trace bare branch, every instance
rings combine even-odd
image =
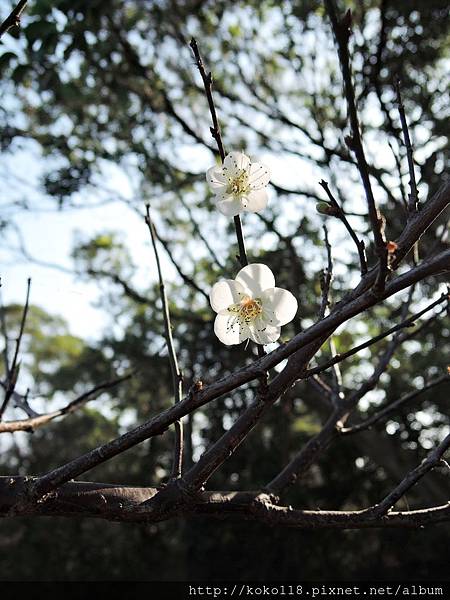
[[[194,54],[197,66],[203,82],[205,94],[207,99],[213,125],[210,129],[212,136],[216,142],[222,162],[224,161],[226,156],[221,136],[220,126],[218,120],[212,93],[212,83],[213,81],[211,72],[207,73],[195,39],[191,38],[190,46]],[[239,250],[239,260],[242,267],[246,266],[248,261],[240,216],[238,215],[234,217],[234,222]]]
[[[408,129],[404,106],[402,101],[399,81],[396,81],[396,87],[397,102],[402,128],[403,136],[407,154],[409,175],[410,179],[409,186],[410,184],[410,192],[408,200],[408,209],[410,214],[418,211],[418,192],[414,169],[413,150]]]
[[[427,473],[440,463],[441,459],[450,446],[450,433],[444,439],[427,457],[421,464],[407,474],[405,478],[378,504],[374,508],[367,511],[375,517],[379,517],[385,515],[407,491],[411,488]]]
[[[418,510],[392,512],[375,518],[370,509],[349,511],[301,510],[275,504],[273,497],[263,491],[206,491],[190,497],[185,497],[172,511],[158,510],[153,501],[160,490],[156,488],[133,487],[91,482],[68,482],[42,502],[34,504],[27,502],[28,492],[37,479],[30,477],[0,477],[0,515],[9,517],[38,516],[58,516],[78,518],[91,517],[119,522],[152,523],[176,516],[191,517],[200,515],[222,519],[227,518],[248,520],[267,525],[303,529],[350,529],[398,527],[405,528],[415,528],[450,520],[450,503]]]
[[[361,136],[352,77],[351,65],[348,44],[351,33],[351,13],[349,9],[343,18],[339,19],[334,0],[324,0],[329,15],[336,40],[343,79],[348,112],[351,128],[351,135],[346,138],[347,144],[355,152],[358,168],[365,192],[368,208],[368,212],[375,243],[375,248],[379,261],[379,270],[374,289],[377,293],[382,293],[388,271],[386,241],[384,235],[383,219],[377,208],[371,185],[369,172],[362,141]]]
[[[0,38],[10,29],[16,26],[20,26],[20,21],[21,15],[27,4],[27,0],[20,0],[16,6],[6,19],[1,23],[0,28]]]
[[[334,309],[330,315],[294,337],[291,341],[234,373],[204,387],[195,394],[189,394],[179,403],[165,410],[146,423],[142,424],[116,439],[93,450],[48,473],[37,480],[34,491],[35,496],[43,495],[57,487],[149,438],[161,434],[173,423],[188,413],[212,400],[264,375],[267,371],[302,347],[318,338],[322,344],[324,335],[329,335],[337,326],[377,303],[380,299],[369,291],[341,306],[342,301]],[[403,274],[388,284],[383,295],[386,298],[422,279],[439,272],[450,272],[450,249]],[[292,383],[301,376],[297,363],[292,363],[284,368],[285,380]]]
[[[450,383],[450,374],[445,374],[429,382],[419,389],[409,393],[403,396],[399,399],[389,404],[368,418],[361,422],[346,428],[342,428],[340,431],[341,434],[353,434],[368,429],[403,405],[410,402],[420,396],[425,392],[443,383]]]
[[[25,412],[29,418],[35,417],[40,415],[30,407],[28,401],[28,392],[24,395],[19,393],[15,390],[12,395],[12,399],[16,408],[19,408]],[[0,385],[5,391],[7,388],[7,380],[5,381],[0,380]]]
[[[0,422],[0,433],[12,433],[20,431],[33,432],[57,418],[74,412],[85,405],[89,401],[93,399],[99,393],[111,388],[131,378],[135,374],[132,372],[123,376],[97,385],[70,402],[64,407],[55,411],[30,417],[27,419]]]
[[[325,225],[323,225],[324,235],[324,239],[327,252],[327,267],[323,270],[321,280],[322,297],[321,304],[318,316],[319,320],[324,318],[327,309],[329,305],[329,301],[330,287],[332,281],[333,275],[333,265],[332,261],[331,248],[328,237],[328,231]]]
[[[182,396],[182,390],[183,380],[181,372],[179,368],[172,335],[172,329],[169,309],[158,251],[156,243],[157,235],[155,227],[150,216],[150,208],[147,203],[145,221],[149,229],[157,267],[165,330],[165,334],[172,377],[175,404],[180,403]],[[175,442],[171,477],[175,479],[181,477],[183,460],[183,428],[181,419],[175,422]]]
[[[352,356],[378,342],[392,334],[397,332],[400,330],[413,326],[415,321],[436,306],[448,301],[448,293],[444,293],[436,300],[422,310],[389,329],[359,345],[343,353],[337,354],[330,360],[316,367],[307,370],[302,377],[307,378],[322,372]]]
[[[327,182],[322,179],[319,183],[326,192],[330,202],[332,209],[334,209],[337,217],[341,220],[355,244],[359,255],[361,275],[365,275],[367,272],[367,262],[364,241],[360,240],[351,226],[344,211],[330,190]]]
[[[319,433],[312,437],[273,480],[267,485],[267,489],[272,492],[278,494],[291,485],[302,475],[307,471],[313,462],[326,448],[333,439],[342,429],[351,412],[356,406],[362,397],[375,386],[386,369],[396,349],[401,342],[397,334],[389,344],[386,350],[380,358],[372,374],[363,384],[360,388],[355,390],[348,399],[341,397],[335,393],[332,398],[335,409]],[[412,290],[408,299],[405,303],[402,312],[406,312],[412,299]]]
[[[176,261],[167,241],[155,230],[155,234],[158,240],[163,247],[169,259],[174,266],[177,272],[184,282],[188,285],[193,289],[200,293],[206,300],[209,304],[209,297],[207,293],[190,277],[184,273],[184,272],[180,267],[177,261]]]
[[[31,281],[30,277],[27,281],[27,286],[26,299],[22,314],[19,333],[16,343],[15,349],[11,366],[6,369],[7,375],[7,385],[5,389],[5,395],[4,400],[0,408],[0,421],[15,390],[20,364],[18,361],[20,347],[23,335],[28,312]]]

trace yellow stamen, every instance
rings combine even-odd
[[[262,305],[260,299],[253,299],[249,296],[245,296],[239,304],[234,304],[229,307],[228,311],[232,313],[236,313],[238,321],[241,324],[245,323],[248,324],[255,320],[263,311]]]
[[[239,196],[244,194],[249,191],[248,178],[248,174],[246,170],[242,168],[238,174],[233,177],[229,177],[228,182],[227,192],[235,196]]]

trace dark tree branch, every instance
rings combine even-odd
[[[127,380],[133,376],[134,372],[126,375],[97,385],[70,402],[64,407],[52,412],[33,416],[26,419],[0,422],[0,433],[13,433],[19,431],[33,432],[57,418],[74,412],[82,407],[97,394],[113,387]]]
[[[175,405],[181,401],[182,397],[183,378],[179,368],[172,335],[172,328],[169,309],[158,251],[156,243],[157,235],[156,230],[150,216],[150,207],[146,204],[146,214],[145,221],[148,227],[154,252],[158,275],[161,301],[162,305],[165,330],[165,335],[170,365]],[[183,428],[181,418],[175,422],[175,441],[171,477],[174,479],[181,477],[183,462]]]
[[[325,335],[329,335],[342,323],[378,303],[381,299],[372,293],[370,288],[376,277],[376,269],[371,269],[356,288],[335,305],[331,314],[294,337],[291,341],[245,367],[215,382],[205,386],[194,394],[189,394],[178,404],[167,409],[149,421],[135,428],[122,436],[95,449],[46,474],[36,481],[34,492],[38,497],[100,464],[153,436],[163,433],[172,423],[193,410],[261,376],[270,369],[305,345]],[[395,261],[397,266],[414,244],[450,202],[450,181],[447,181],[438,191],[407,224],[397,242],[398,246]],[[433,274],[450,271],[450,250],[446,250],[399,276],[387,285],[383,297],[386,298]],[[291,367],[298,379],[299,374],[295,364]]]
[[[7,378],[7,382],[5,390],[5,396],[2,404],[0,408],[0,421],[14,392],[17,381],[20,365],[18,361],[20,347],[23,335],[28,312],[31,281],[30,277],[27,281],[27,286],[26,299],[22,314],[19,333],[18,337],[16,341],[15,349],[11,366],[6,368]]]
[[[382,355],[372,374],[359,389],[355,390],[347,400],[335,393],[332,397],[336,408],[320,432],[311,438],[306,444],[271,482],[267,485],[267,489],[271,492],[278,494],[296,482],[298,478],[306,472],[319,454],[323,452],[334,438],[342,429],[350,414],[364,395],[376,386],[381,376],[385,372],[394,353],[401,341],[397,334]],[[403,312],[407,311],[412,298],[412,292],[410,292],[409,297],[404,305]]]
[[[20,394],[15,390],[12,395],[12,400],[16,408],[19,408],[25,412],[29,418],[33,418],[40,415],[30,407],[28,401],[28,392],[24,395]],[[5,391],[7,387],[7,381],[0,380],[0,385]]]
[[[27,501],[29,490],[37,479],[30,477],[0,477],[0,516],[9,517],[38,516],[89,517],[119,522],[152,523],[176,516],[192,517],[200,515],[212,517],[248,520],[267,525],[303,529],[350,529],[398,527],[405,528],[417,528],[427,525],[448,521],[450,517],[450,503],[418,510],[396,511],[376,517],[370,509],[347,511],[300,510],[274,504],[271,496],[262,491],[233,492],[223,491],[213,491],[203,492],[193,497],[188,497],[171,512],[165,511],[163,506],[150,503],[160,491],[156,488],[144,488],[89,482],[70,481],[42,502],[34,504]]]
[[[413,150],[410,138],[404,107],[401,96],[400,86],[400,82],[396,81],[396,91],[398,108],[402,127],[403,136],[407,154],[409,175],[410,179],[409,186],[410,184],[410,192],[408,200],[408,209],[410,214],[418,211],[418,192],[414,169],[414,165]]]
[[[334,209],[337,217],[341,220],[355,244],[358,252],[360,264],[361,275],[365,275],[367,272],[367,262],[364,241],[360,240],[351,226],[342,208],[330,190],[327,182],[323,180],[319,182],[319,183],[326,193],[329,199],[332,209]]]
[[[193,37],[190,42],[190,46],[193,52],[196,62],[197,67],[202,79],[205,93],[207,100],[212,120],[213,126],[210,128],[211,134],[217,145],[222,163],[226,156],[221,136],[220,125],[218,119],[212,94],[212,73],[207,73],[201,56],[199,50],[196,40]]]
[[[212,400],[264,375],[270,369],[305,345],[317,339],[323,340],[324,335],[329,336],[335,328],[352,317],[379,302],[380,298],[372,293],[370,289],[354,299],[352,293],[344,304],[336,305],[332,313],[306,330],[296,335],[291,341],[236,372],[204,387],[195,394],[189,394],[179,403],[167,409],[149,421],[133,429],[127,433],[79,457],[39,478],[35,483],[34,494],[38,497],[56,488],[63,483],[78,476],[149,438],[161,434],[173,423],[188,413]],[[433,274],[450,271],[450,249],[401,275],[387,285],[382,297],[386,298]],[[301,376],[298,363],[288,363],[284,370],[284,381],[291,384]],[[271,383],[274,384],[280,375]]]
[[[207,73],[195,39],[193,37],[190,42],[190,46],[193,52],[198,70],[201,76],[212,120],[213,125],[210,129],[213,138],[216,142],[222,162],[224,161],[226,156],[222,140],[219,122],[218,120],[212,93],[212,83],[213,81],[211,72]],[[242,224],[239,215],[234,217],[234,222],[238,244],[239,252],[239,260],[242,267],[246,266],[248,262],[245,246],[245,242],[242,229]]]
[[[21,15],[27,4],[27,0],[20,0],[16,6],[6,19],[1,23],[0,28],[0,38],[10,29],[16,26],[20,26],[20,21]]]
[[[371,428],[372,426],[392,413],[401,406],[414,400],[427,391],[441,384],[450,382],[450,374],[445,374],[433,380],[426,384],[421,388],[405,395],[381,409],[368,418],[361,422],[340,430],[340,433],[344,435],[357,433],[364,430]]]
[[[362,141],[361,136],[352,77],[351,65],[348,44],[351,33],[351,13],[349,9],[343,18],[339,19],[334,0],[324,0],[331,22],[337,44],[339,57],[344,84],[344,88],[347,105],[348,115],[351,127],[351,136],[347,137],[347,142],[349,146],[355,153],[359,171],[365,192],[368,206],[368,212],[375,243],[375,248],[379,261],[379,269],[374,289],[378,293],[382,293],[388,271],[388,260],[382,217],[377,208],[371,185],[369,172]]]
[[[375,517],[379,517],[385,515],[407,491],[411,488],[427,473],[431,470],[439,463],[443,456],[450,446],[450,433],[444,439],[427,457],[421,464],[407,474],[403,480],[378,504],[374,508],[367,511]]]
[[[397,332],[400,330],[413,326],[415,321],[432,309],[438,305],[448,301],[449,298],[448,293],[444,293],[436,300],[422,310],[399,323],[391,328],[344,353],[337,354],[330,360],[316,367],[307,370],[303,377],[307,378],[322,372],[335,365],[356,354],[362,350],[376,343],[392,334]]]
[[[331,252],[331,248],[328,237],[328,231],[325,225],[323,225],[324,234],[324,238],[327,254],[327,267],[323,270],[321,278],[321,285],[322,295],[321,304],[318,317],[320,320],[324,318],[330,301],[330,288],[333,276],[333,265]]]
[[[171,250],[168,242],[155,230],[156,235],[158,240],[163,247],[169,259],[175,268],[177,272],[183,281],[190,287],[201,294],[209,304],[209,297],[207,293],[189,276],[183,271],[174,256]]]

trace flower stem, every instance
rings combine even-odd
[[[226,155],[221,135],[220,126],[212,94],[212,76],[211,72],[207,73],[196,41],[193,37],[190,42],[190,46],[194,54],[197,67],[201,76],[212,120],[213,125],[210,129],[212,137],[216,142],[218,148],[218,152],[223,163]],[[239,251],[238,259],[242,267],[248,265],[248,260],[245,247],[245,243],[240,216],[238,214],[234,219],[235,228]]]
[[[239,250],[239,254],[238,259],[242,267],[247,266],[248,264],[248,258],[246,253],[245,244],[241,220],[239,215],[234,217],[234,222],[235,228],[238,244]]]

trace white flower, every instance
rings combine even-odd
[[[215,320],[214,329],[216,336],[226,345],[238,344],[249,339],[259,344],[266,344],[276,341],[280,336],[281,326],[291,321],[297,312],[297,301],[290,291],[275,286],[274,276],[270,269],[263,264],[250,264],[240,270],[235,280],[221,280],[214,285],[210,294],[211,307],[218,313]]]
[[[207,182],[216,196],[217,207],[226,216],[233,217],[244,211],[253,212],[259,212],[266,207],[268,200],[266,188],[270,179],[269,169],[260,163],[251,163],[249,158],[242,152],[231,152],[226,157],[222,165],[211,167],[206,174]]]

